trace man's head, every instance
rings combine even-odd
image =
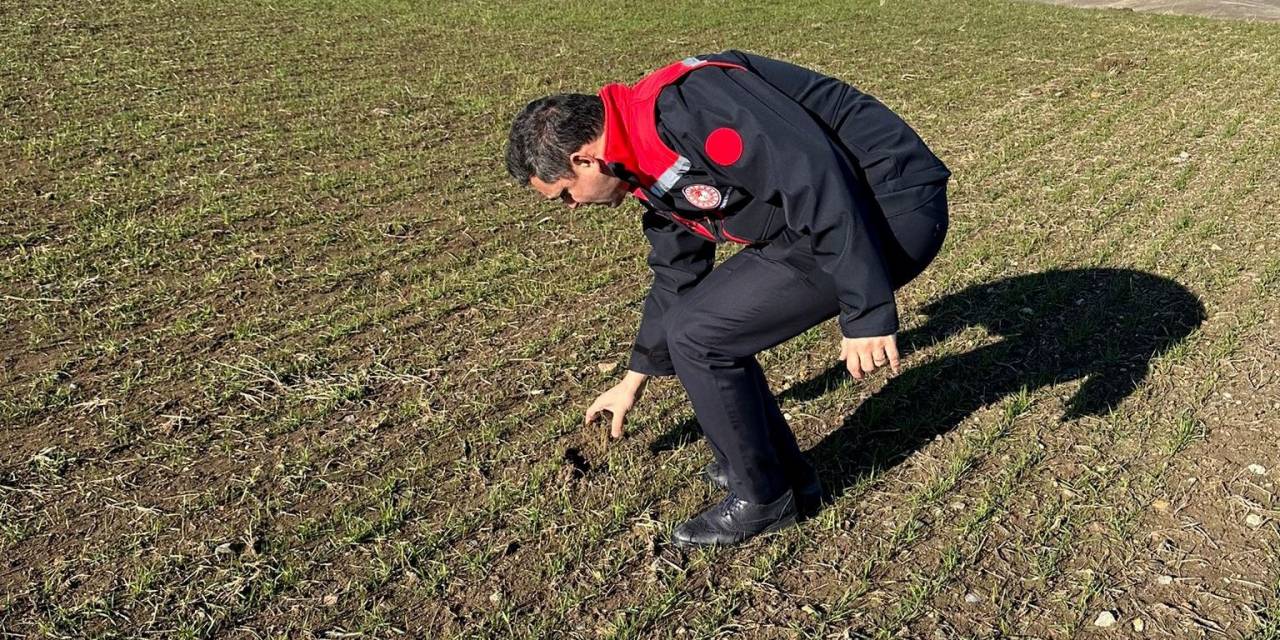
[[[579,94],[559,94],[542,98],[528,104],[512,123],[506,155],[507,171],[519,182],[530,186],[549,199],[559,199],[572,208],[582,204],[600,204],[615,206],[621,203],[629,189],[627,183],[611,174],[603,158],[604,108],[599,96]]]

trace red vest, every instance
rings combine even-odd
[[[662,195],[690,168],[690,161],[668,147],[658,135],[656,125],[656,101],[662,89],[674,83],[694,69],[709,65],[744,70],[742,66],[731,63],[686,58],[655,71],[631,86],[617,83],[604,86],[598,93],[604,104],[605,119],[604,132],[604,159],[606,163],[619,163],[636,176],[642,187],[632,191],[635,196],[648,201],[643,188],[650,188]]]

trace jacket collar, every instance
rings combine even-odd
[[[604,105],[603,160],[618,177],[630,183],[635,187],[644,186],[640,180],[641,168],[631,141],[627,109],[632,103],[632,89],[625,84],[616,83],[607,85],[600,90],[599,95]]]

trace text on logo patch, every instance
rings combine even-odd
[[[692,184],[683,188],[682,192],[686,200],[691,204],[702,209],[712,209],[716,207],[721,203],[722,197],[720,192],[715,188],[711,186],[702,184]]]

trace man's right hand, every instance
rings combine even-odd
[[[623,380],[608,390],[599,395],[587,410],[584,416],[584,427],[588,427],[598,416],[603,411],[610,411],[612,418],[610,429],[610,434],[613,439],[622,438],[626,414],[640,398],[647,380],[647,375],[629,370]]]

